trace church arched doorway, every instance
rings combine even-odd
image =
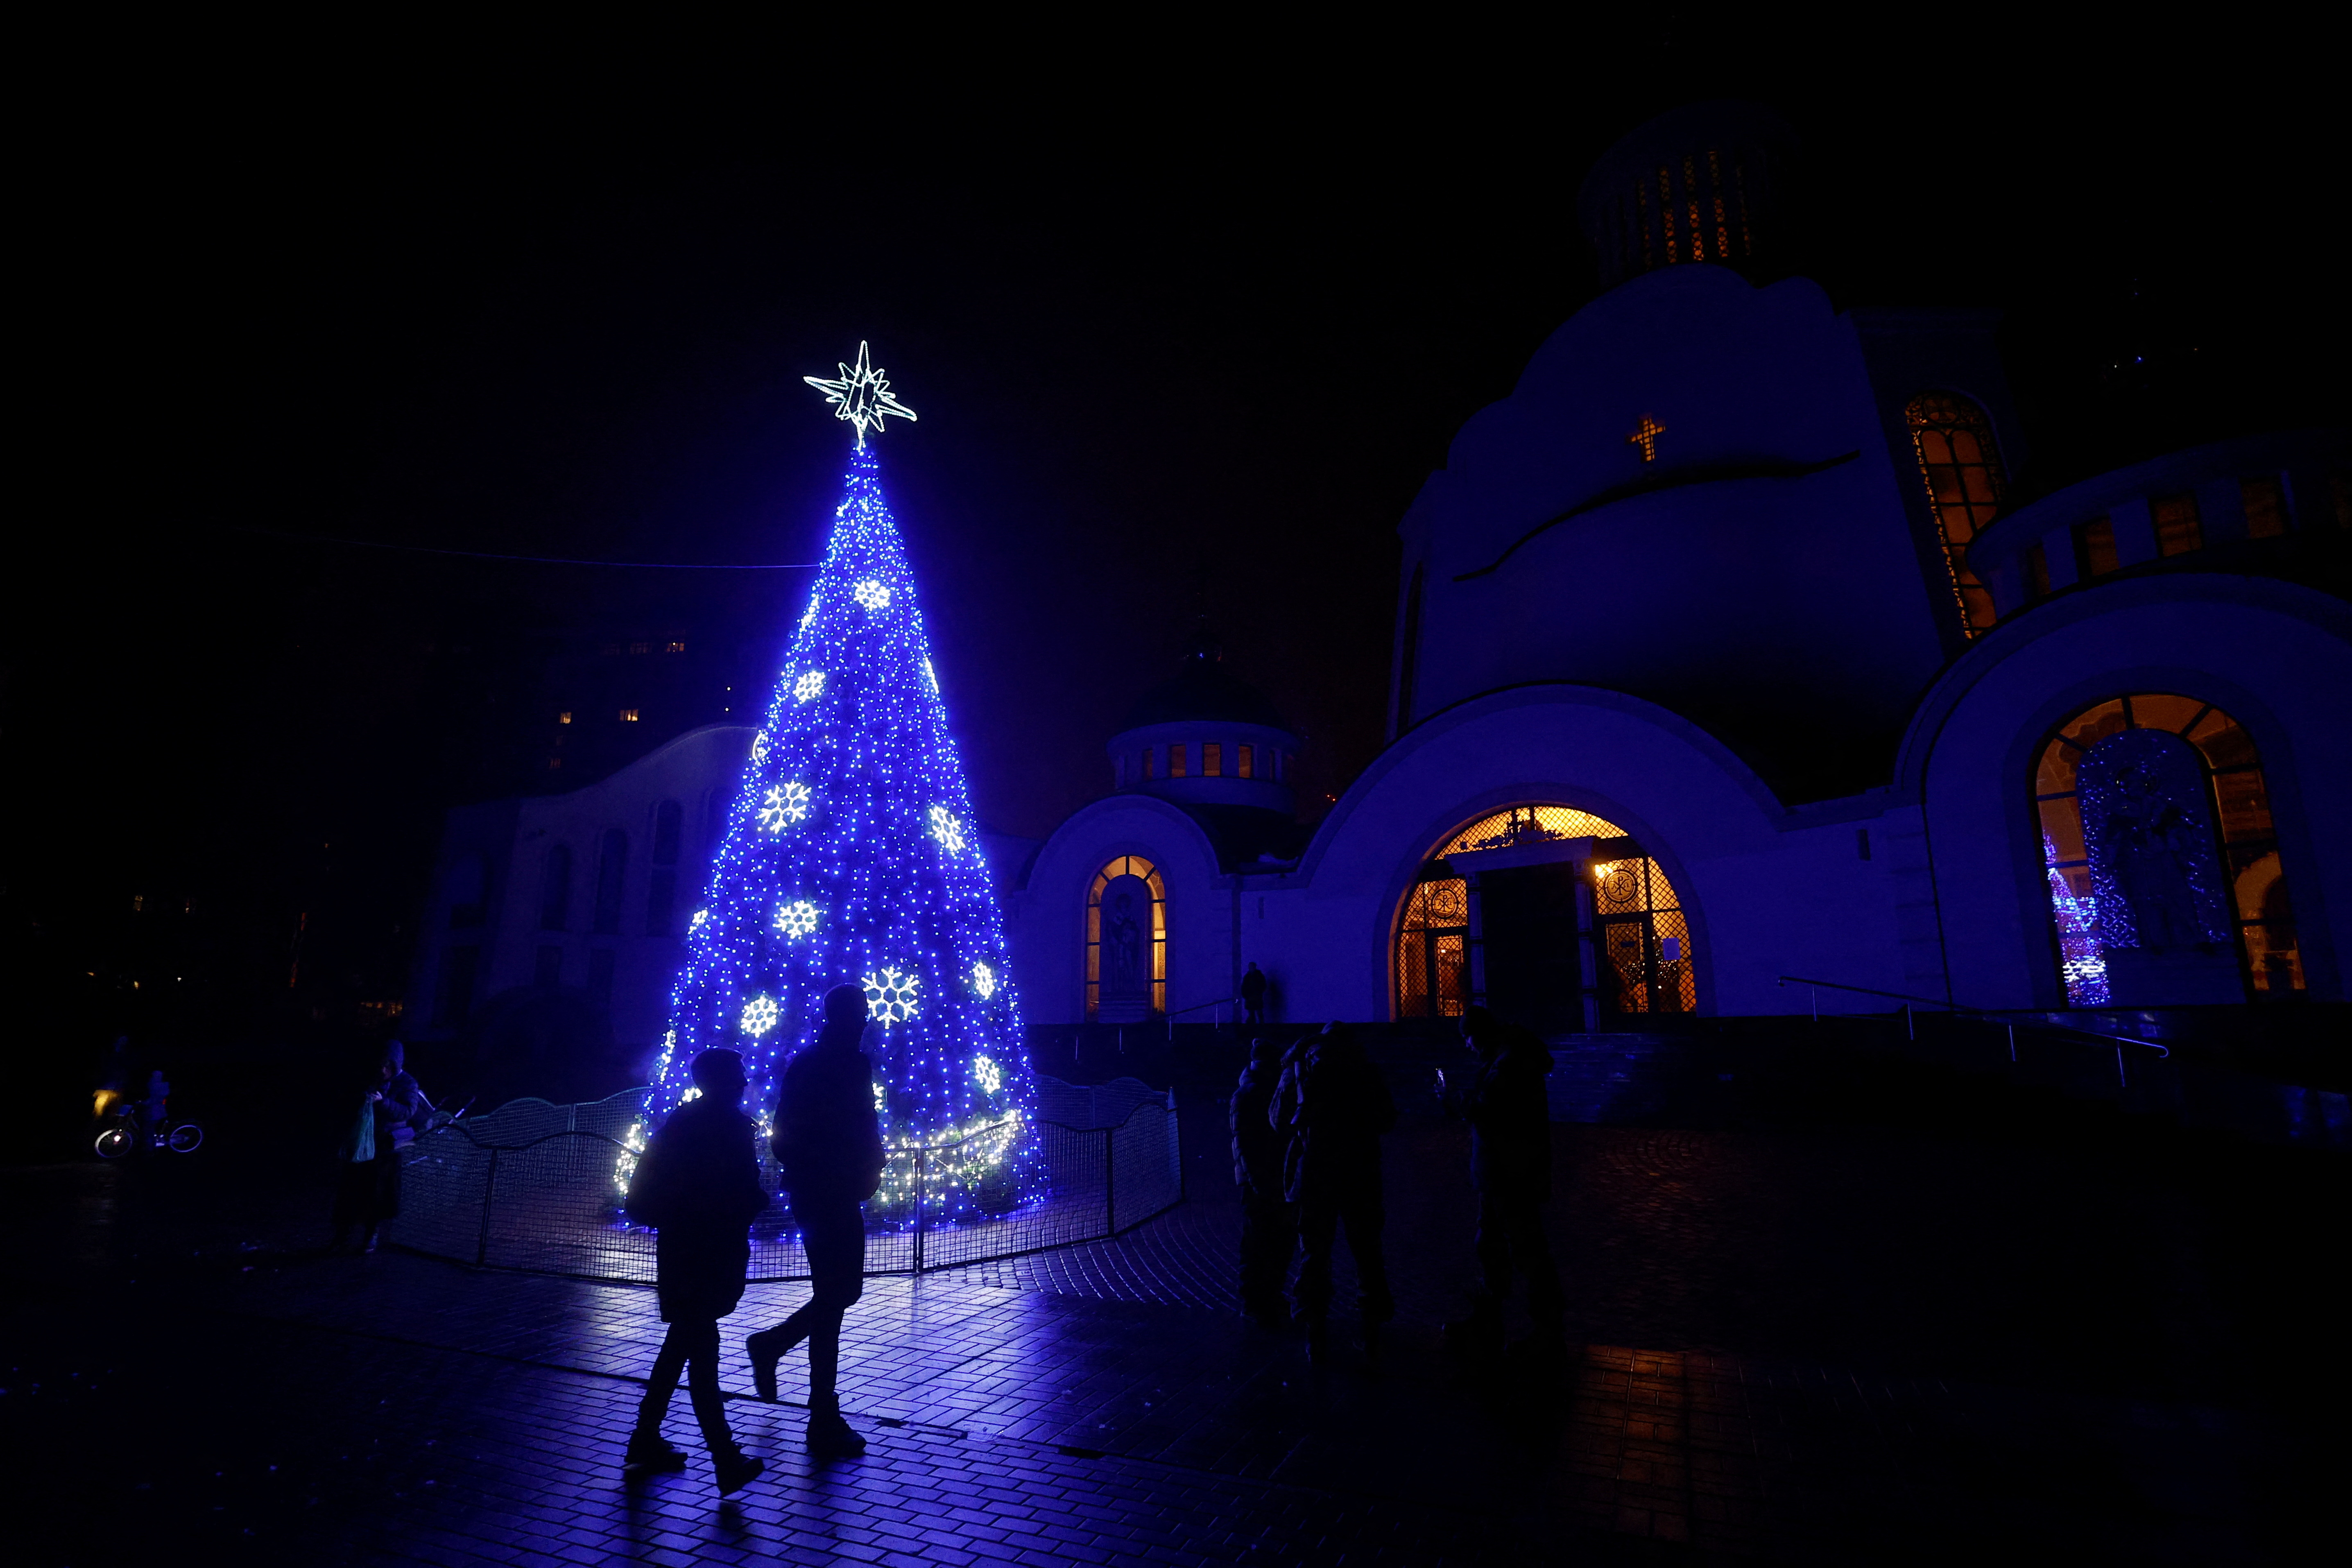
[[[1139,1022],[1166,1011],[1166,898],[1164,879],[1151,861],[1140,856],[1118,856],[1100,868],[1090,884],[1086,909],[1086,1011],[1090,1022]]]
[[[1532,804],[1492,813],[1456,831],[1431,856],[1400,905],[1392,949],[1393,1004],[1399,1018],[1458,1016],[1469,1005],[1481,1004],[1542,1033],[1568,1032],[1657,1014],[1695,1012],[1697,987],[1690,932],[1677,893],[1654,860],[1617,825],[1565,805]]]

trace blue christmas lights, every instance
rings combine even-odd
[[[884,1109],[886,1142],[927,1145],[926,1223],[981,1217],[1044,1196],[1043,1169],[1027,1121],[1033,1089],[1001,918],[974,834],[969,794],[929,658],[912,573],[868,448],[854,451],[819,576],[784,659],[712,868],[709,895],[689,930],[647,1114],[655,1123],[690,1095],[687,1067],[700,1050],[721,1047],[741,1051],[762,1123],[791,1052],[814,1040],[825,991],[843,983],[863,986],[879,1033],[877,1100]],[[886,1182],[878,1210],[902,1213]]]

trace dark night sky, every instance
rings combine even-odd
[[[1779,38],[1664,13],[1621,34],[1400,42],[1390,58],[1340,60],[1312,41],[1168,61],[1148,80],[1047,52],[957,78],[821,41],[707,42],[709,73],[501,51],[462,67],[375,58],[367,79],[292,70],[267,50],[199,79],[156,61],[97,76],[33,147],[41,397],[28,461],[53,473],[33,530],[47,563],[10,676],[10,734],[65,792],[30,878],[103,899],[160,877],[267,904],[310,841],[373,842],[373,875],[398,879],[441,803],[405,772],[425,729],[412,650],[471,621],[559,626],[647,616],[755,639],[779,637],[801,594],[799,575],[600,572],[456,563],[289,544],[236,526],[499,552],[692,562],[809,561],[838,483],[845,433],[803,384],[867,340],[920,419],[881,445],[983,819],[1038,835],[1104,785],[1100,743],[1125,704],[1165,670],[1204,598],[1229,658],[1308,730],[1318,790],[1338,791],[1381,747],[1399,519],[1463,418],[1507,393],[1528,355],[1594,289],[1571,201],[1592,156],[1648,115],[1699,97],[1754,96],[1784,112],[1807,142],[1792,259],[1841,303],[2000,305],[2040,478],[2056,483],[2147,443],[2343,416],[2342,147],[2320,88],[2267,57],[2054,55],[2048,37],[1974,42]]]

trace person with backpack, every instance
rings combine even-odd
[[[878,1189],[885,1161],[875,1099],[872,1064],[859,1048],[867,1016],[866,994],[858,985],[842,984],[826,993],[823,1026],[815,1044],[797,1053],[785,1068],[770,1139],[810,1265],[813,1294],[786,1321],[746,1340],[757,1394],[765,1401],[777,1399],[777,1363],[797,1344],[808,1342],[810,1388],[805,1445],[820,1458],[852,1458],[865,1453],[866,1444],[842,1416],[836,1386],[840,1332],[846,1310],[862,1296],[865,1231],[862,1204]]]
[[[1299,1241],[1305,1256],[1293,1295],[1295,1315],[1307,1330],[1310,1359],[1320,1363],[1329,1356],[1328,1324],[1334,1249],[1343,1226],[1360,1284],[1360,1311],[1366,1353],[1377,1356],[1381,1326],[1395,1316],[1382,1251],[1383,1211],[1380,1138],[1395,1126],[1397,1111],[1385,1080],[1349,1026],[1334,1021],[1327,1026],[1300,1059],[1286,1071],[1269,1109],[1269,1122],[1289,1133],[1285,1160],[1285,1195],[1298,1206]]]
[[[657,1300],[667,1332],[657,1354],[625,1453],[625,1472],[635,1475],[682,1471],[687,1456],[663,1437],[660,1426],[683,1371],[694,1413],[712,1458],[721,1496],[740,1489],[763,1470],[763,1461],[742,1454],[727,1422],[719,1383],[719,1323],[740,1301],[749,1261],[749,1226],[769,1202],[757,1168],[756,1129],[740,1107],[746,1082],[741,1057],[731,1050],[713,1049],[698,1054],[689,1068],[698,1094],[678,1107],[652,1138],[632,1177],[628,1199],[630,1216],[656,1229]]]

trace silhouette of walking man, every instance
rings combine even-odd
[[[1283,1287],[1298,1229],[1284,1194],[1285,1136],[1273,1124],[1270,1111],[1280,1073],[1279,1054],[1274,1041],[1262,1037],[1253,1040],[1250,1059],[1229,1102],[1234,1176],[1242,1195],[1243,1223],[1240,1254],[1240,1291],[1244,1311],[1268,1327],[1277,1326],[1285,1317]]]
[[[663,1438],[661,1426],[682,1371],[687,1373],[692,1408],[713,1460],[721,1495],[740,1489],[765,1467],[737,1447],[725,1416],[719,1383],[719,1320],[734,1310],[742,1294],[749,1258],[748,1226],[767,1205],[756,1158],[756,1130],[739,1106],[747,1081],[740,1055],[724,1049],[701,1052],[691,1064],[691,1078],[700,1094],[681,1105],[654,1136],[631,1181],[629,1212],[657,1230],[657,1292],[661,1319],[670,1326],[654,1365],[625,1458],[631,1473],[676,1472],[686,1468],[686,1455]]]
[[[865,1453],[866,1444],[842,1418],[836,1388],[840,1331],[846,1310],[861,1297],[865,1233],[861,1204],[877,1190],[885,1160],[874,1100],[872,1067],[858,1047],[868,1012],[863,989],[845,984],[826,993],[824,1025],[814,1046],[795,1055],[784,1072],[771,1139],[812,1270],[813,1297],[782,1324],[750,1336],[746,1343],[760,1398],[777,1399],[777,1362],[803,1339],[809,1343],[810,1389],[806,1447],[820,1457],[854,1457]]]
[[[1253,960],[1240,984],[1241,997],[1245,1009],[1247,1025],[1254,1026],[1264,1024],[1265,1001],[1268,985],[1267,977]]]
[[[1299,1241],[1305,1254],[1294,1294],[1295,1313],[1307,1329],[1310,1358],[1319,1363],[1328,1358],[1328,1319],[1336,1236],[1343,1224],[1361,1289],[1360,1310],[1366,1352],[1377,1354],[1381,1326],[1395,1315],[1382,1251],[1383,1213],[1380,1137],[1394,1126],[1397,1110],[1384,1080],[1348,1026],[1334,1021],[1283,1078],[1268,1120],[1290,1133],[1285,1162],[1286,1197],[1299,1205]]]
[[[1560,1348],[1565,1300],[1542,1218],[1550,1184],[1549,1116],[1544,1081],[1554,1059],[1540,1037],[1475,1005],[1463,1016],[1460,1030],[1480,1061],[1458,1092],[1456,1108],[1473,1128],[1472,1176],[1480,1198],[1475,1251],[1485,1280],[1468,1320],[1447,1324],[1448,1339],[1482,1353],[1501,1347],[1503,1310],[1515,1272],[1525,1275],[1538,1351]]]

